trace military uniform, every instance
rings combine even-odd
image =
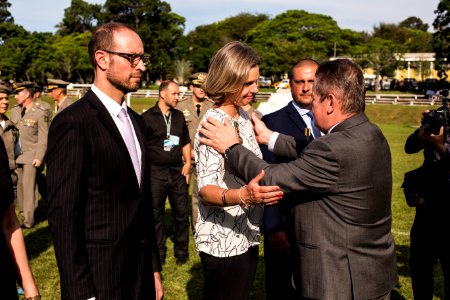
[[[214,102],[207,98],[201,103],[200,109],[200,113],[201,114],[197,115],[197,108],[192,97],[187,97],[180,101],[179,101],[176,108],[181,111],[182,111],[185,117],[188,128],[191,141],[191,149],[194,149],[194,145],[195,137],[199,124],[207,110],[211,108],[214,104]],[[198,216],[198,198],[197,175],[194,158],[192,158],[191,167],[190,177],[192,188],[192,227],[194,232]],[[198,84],[202,84],[204,79],[207,75],[204,73],[196,73],[190,77],[192,83]],[[198,82],[199,74],[205,74],[205,77]]]
[[[24,218],[23,225],[26,227],[32,227],[34,224],[34,212],[37,207],[38,201],[36,185],[36,168],[32,165],[34,158],[43,162],[47,146],[48,126],[49,121],[47,109],[35,102],[33,102],[32,106],[28,108],[23,117],[21,117],[22,107],[17,105],[11,109],[11,120],[18,129],[20,136],[19,140],[21,152],[16,159],[18,180],[17,187],[17,202],[19,209],[22,213]]]
[[[19,131],[9,119],[4,115],[3,118],[5,121],[5,126],[0,126],[0,135],[4,142],[7,153],[9,165],[9,168],[11,172],[12,181],[15,186],[17,182],[17,177],[15,173],[16,166],[15,155],[15,149],[16,143],[19,137]]]
[[[57,114],[62,111],[62,110],[66,108],[71,104],[73,103],[72,99],[71,99],[66,96],[58,105]]]
[[[61,93],[56,95],[56,96],[52,94],[52,98],[57,102],[57,109],[56,114],[57,114],[66,108],[71,104],[73,103],[72,99],[68,98],[66,94],[66,92],[67,86],[71,83],[62,80],[60,79],[48,79],[48,84],[46,90],[51,93],[54,90],[59,89],[63,89],[62,94]],[[61,94],[62,95],[66,96],[64,98],[60,99]]]

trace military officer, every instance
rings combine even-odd
[[[71,99],[67,97],[67,85],[70,83],[59,79],[48,79],[47,91],[48,91],[55,102],[56,102],[57,106],[57,110],[56,114],[60,112],[74,102]]]
[[[17,183],[17,177],[15,173],[16,166],[15,155],[15,148],[19,135],[18,130],[8,118],[5,114],[8,109],[9,103],[9,96],[12,91],[10,88],[5,85],[0,85],[0,135],[4,142],[7,153],[9,165],[10,170],[13,183],[15,186]]]
[[[215,103],[207,98],[205,92],[202,87],[208,73],[199,72],[192,75],[189,78],[189,87],[192,93],[192,97],[187,97],[177,103],[177,109],[182,111],[185,117],[188,128],[191,141],[191,170],[190,174],[191,179],[190,183],[192,186],[192,228],[194,232],[198,214],[198,195],[197,180],[194,156],[194,144],[196,132],[200,122],[207,110]]]
[[[48,112],[47,114],[48,120],[51,120],[52,118],[53,111],[52,106],[48,103],[42,100],[41,97],[43,89],[39,84],[35,83],[33,88],[35,90],[33,98],[39,107],[40,106],[44,107],[47,111]]]
[[[45,108],[33,101],[34,91],[34,82],[23,82],[13,85],[16,100],[18,104],[11,109],[11,120],[18,129],[20,136],[19,140],[20,148],[20,153],[16,159],[18,180],[17,187],[17,203],[20,211],[23,217],[23,222],[22,227],[31,228],[34,224],[34,212],[37,207],[38,203],[36,184],[36,168],[42,166],[47,146],[48,124],[48,112]]]
[[[44,173],[44,171],[45,167],[43,163],[41,166],[36,169],[36,183],[38,188],[39,194],[40,194],[42,199],[47,199],[47,188],[46,177]],[[36,105],[45,108],[47,112],[47,116],[48,120],[52,120],[53,110],[51,106],[51,105],[41,99],[41,97],[43,89],[39,84],[35,83],[34,86],[34,90],[35,90],[33,98],[36,103]]]

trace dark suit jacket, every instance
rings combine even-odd
[[[303,144],[305,146],[314,138],[305,136],[304,131],[307,126],[291,101],[288,105],[277,111],[263,116],[262,120],[269,129],[293,137],[297,140],[299,146]],[[266,206],[264,209],[263,221],[261,227],[261,232],[264,234],[281,230],[286,229],[284,225],[289,209],[287,206],[282,207],[285,201],[284,201],[276,205]],[[260,145],[264,160],[269,163],[273,164],[286,163],[292,160],[291,159],[273,154],[273,152],[269,151],[266,145]],[[291,197],[289,194],[284,199]]]
[[[155,242],[150,196],[148,189],[150,175],[145,163],[145,153],[144,126],[142,118],[129,108],[128,111],[138,138],[142,152],[142,183],[140,188],[125,144],[110,114],[94,93],[90,90],[83,98],[56,115],[51,125],[49,136],[48,151],[46,156],[49,199],[49,223],[53,234],[55,251],[61,279],[61,293],[63,299],[86,299],[95,295],[97,299],[153,299],[155,294],[153,272],[161,270]]]
[[[332,132],[310,143],[304,150],[301,157],[287,164],[270,165],[258,158],[241,146],[234,147],[227,155],[230,166],[242,178],[249,182],[261,169],[265,170],[264,184],[269,185],[279,185],[285,193],[297,192],[302,201],[294,208],[296,249],[295,255],[294,278],[297,289],[303,297],[318,299],[370,299],[387,293],[393,289],[397,281],[396,262],[393,238],[391,234],[391,200],[392,182],[390,149],[386,140],[379,128],[369,122],[365,114],[361,113],[345,120],[334,128]],[[297,153],[295,142],[291,137],[280,135],[275,145],[274,153],[293,158]],[[309,197],[309,201],[304,201],[303,197]]]

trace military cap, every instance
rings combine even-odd
[[[48,79],[48,81],[47,90],[50,91],[57,88],[65,88],[71,83],[62,80],[60,79]]]
[[[18,83],[14,83],[12,86],[13,90],[13,93],[17,93],[21,91],[22,90],[30,88],[34,88],[35,83],[33,82],[27,81],[23,81],[25,82]]]
[[[41,91],[43,90],[42,86],[38,85],[40,84],[35,83],[33,87],[35,91],[43,92]]]
[[[8,95],[12,93],[12,90],[8,87],[6,85],[0,84],[0,93],[8,94]]]
[[[205,80],[206,80],[207,75],[208,74],[203,72],[199,72],[191,75],[189,77],[190,84],[195,85],[199,85],[199,86],[203,85]]]

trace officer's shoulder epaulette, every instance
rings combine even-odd
[[[48,108],[47,108],[43,106],[38,103],[35,103],[35,107],[40,110],[44,111],[48,111]]]
[[[207,101],[213,104],[216,103],[214,101],[207,97],[206,96],[206,101]]]

